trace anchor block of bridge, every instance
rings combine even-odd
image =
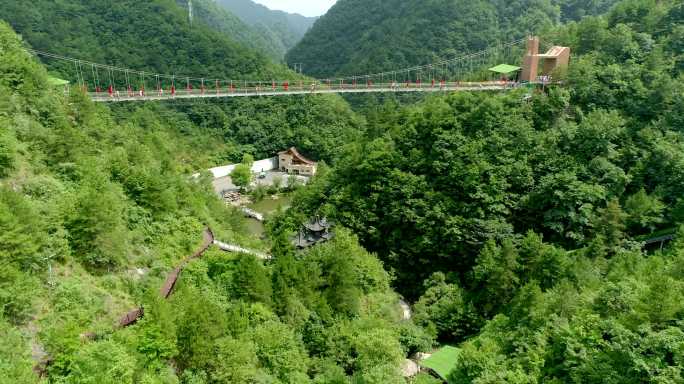
[[[537,36],[527,38],[527,51],[523,60],[521,80],[528,82],[536,82],[539,71],[539,66],[540,60],[543,60],[542,73],[543,76],[550,76],[557,68],[567,68],[569,65],[571,51],[569,47],[557,46],[553,46],[544,54],[539,54],[540,40]]]

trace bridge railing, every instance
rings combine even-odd
[[[371,92],[436,91],[468,90],[481,88],[490,89],[516,88],[519,84],[511,81],[456,82],[438,81],[430,82],[408,82],[362,83],[305,83],[266,85],[240,86],[227,87],[220,89],[164,89],[148,91],[140,90],[136,91],[116,90],[87,93],[94,101],[119,101],[152,100],[184,98],[203,98],[241,96],[268,96],[281,94],[285,95],[313,93],[336,93]]]

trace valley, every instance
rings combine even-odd
[[[679,383],[684,379],[684,65],[684,3],[674,0],[373,1],[340,0],[323,16],[312,18],[270,10],[247,0],[192,0],[177,0],[123,1],[35,0],[30,8],[13,0],[0,0],[0,379],[0,384],[198,384]]]

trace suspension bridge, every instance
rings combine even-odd
[[[62,72],[71,72],[69,77],[76,80],[77,87],[97,102],[118,102],[151,101],[181,99],[280,96],[316,94],[414,92],[497,91],[512,89],[521,85],[520,81],[531,84],[547,81],[548,76],[537,77],[539,61],[544,60],[543,73],[547,75],[556,67],[569,64],[569,48],[552,46],[546,54],[539,54],[540,40],[536,37],[529,37],[508,43],[496,45],[490,48],[449,59],[437,60],[428,64],[370,74],[321,79],[314,79],[298,76],[294,79],[278,80],[241,80],[154,73],[88,61],[35,50],[28,51],[45,60],[56,60],[62,62]],[[504,64],[510,72],[497,72],[492,66],[506,62],[520,62],[522,57],[522,68]],[[515,78],[509,78],[511,72]]]

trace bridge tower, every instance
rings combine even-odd
[[[523,81],[532,82],[536,81],[539,70],[540,59],[543,59],[542,75],[547,76],[551,75],[557,68],[567,67],[569,64],[571,51],[569,47],[557,46],[553,46],[549,51],[544,54],[539,54],[540,39],[536,36],[530,36],[527,40],[527,50],[523,60],[521,79]]]
[[[536,80],[538,71],[539,61],[539,48],[540,42],[538,37],[534,36],[529,36],[527,40],[527,50],[525,55],[523,61],[521,76],[520,80],[522,81],[531,82]]]

